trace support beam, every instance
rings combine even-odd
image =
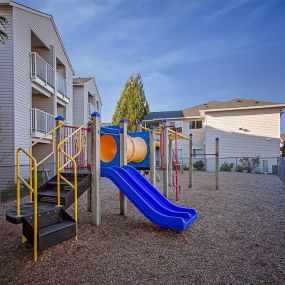
[[[97,112],[93,112],[91,115],[91,153],[91,175],[92,173],[91,182],[91,189],[92,187],[91,196],[91,213],[92,225],[99,226],[101,222],[101,216],[100,193],[100,114]]]
[[[155,188],[156,182],[156,171],[155,162],[156,164],[155,157],[155,132],[154,127],[150,127],[150,182]]]
[[[165,118],[163,121],[163,127],[166,127],[163,129],[164,135],[164,139],[163,143],[164,147],[164,152],[163,171],[163,194],[167,199],[169,190],[168,175],[168,165],[169,161],[168,144],[168,134],[167,121]]]
[[[87,141],[87,164],[91,166],[92,162],[91,158],[92,156],[92,131],[91,126],[92,122],[88,123]],[[92,184],[91,182],[89,189],[87,191],[87,211],[90,212],[91,212],[91,198],[92,188]]]
[[[191,133],[189,136],[189,188],[191,189],[193,185],[193,138]]]
[[[122,118],[120,121],[120,165],[121,167],[127,164],[127,120]],[[124,216],[127,216],[127,198],[120,190],[120,214]]]
[[[219,188],[219,138],[216,138],[215,143],[215,150],[216,158],[215,165],[215,169],[216,185],[216,190],[220,189]]]

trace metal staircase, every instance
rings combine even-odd
[[[37,233],[37,238],[38,250],[42,250],[68,239],[76,236],[76,222],[65,210],[71,206],[74,202],[74,189],[64,182],[61,182],[60,202],[61,206],[57,207],[57,176],[54,177],[38,188],[37,203],[38,208]],[[7,221],[16,224],[23,223],[23,235],[32,245],[34,241],[34,204],[33,201],[28,203],[22,204],[20,209],[21,215],[18,217],[16,208],[11,208],[7,211],[6,216]],[[77,198],[79,198],[90,186],[91,176],[88,172],[77,174],[78,187]],[[67,180],[73,183],[73,172],[61,173]]]
[[[23,223],[23,228],[22,243],[27,241],[33,245],[34,251],[34,261],[37,261],[38,250],[42,250],[73,237],[77,238],[78,204],[77,199],[90,187],[91,179],[91,175],[86,165],[81,169],[82,158],[87,156],[87,136],[88,128],[86,128],[87,122],[80,127],[72,127],[69,133],[63,132],[66,127],[63,123],[63,117],[57,117],[57,126],[47,134],[36,142],[31,145],[28,151],[20,147],[17,151],[16,155],[17,159],[17,186],[16,207],[9,209],[6,213],[6,220],[15,224]],[[53,156],[56,158],[56,175],[51,179],[42,185],[38,187],[38,166]],[[38,162],[33,155],[33,147],[48,136],[52,136],[51,147],[51,152],[44,158]],[[21,166],[20,159],[21,155],[26,157],[30,162],[28,182],[21,174]],[[29,203],[21,203],[20,199],[21,183],[30,191]],[[72,205],[74,205],[74,217],[71,217],[65,210]]]

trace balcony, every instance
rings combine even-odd
[[[71,87],[69,83],[58,73],[57,74],[57,96],[67,103],[71,102],[70,101]]]
[[[31,112],[31,135],[36,138],[40,138],[44,135],[50,132],[55,126],[55,116],[41,110],[32,107]],[[52,139],[50,138],[52,137],[48,138],[46,139]]]
[[[55,69],[50,65],[39,55],[35,52],[31,52],[31,68],[30,66],[31,72],[31,80],[37,83],[42,87],[46,88],[50,93],[54,94],[56,89],[57,96],[65,102],[68,103],[70,102],[71,89],[71,85],[57,72],[55,72]]]

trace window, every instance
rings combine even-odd
[[[200,155],[200,158],[203,154],[203,149],[193,149],[193,156],[195,157],[199,157]]]
[[[189,121],[189,129],[201,129],[202,127],[202,122],[201,120],[199,121]]]
[[[100,112],[100,107],[98,99],[96,102],[97,111]]]
[[[169,122],[170,127],[171,126],[174,126],[176,129],[178,133],[182,133],[183,122],[181,121],[173,121]]]

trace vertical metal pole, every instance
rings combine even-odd
[[[191,133],[189,136],[189,188],[191,189],[193,185],[193,138]]]
[[[169,142],[168,149],[168,153],[169,151],[168,155],[169,159],[168,168],[168,183],[169,187],[172,187],[173,173],[173,164],[172,147],[172,140],[170,139],[167,141]]]
[[[155,165],[155,134],[154,127],[151,126],[150,129],[150,182],[155,188],[156,181],[155,176],[156,172]]]
[[[93,112],[91,115],[92,120],[91,127],[91,132],[92,136],[91,141],[91,175],[92,173],[91,182],[92,191],[91,194],[91,209],[92,225],[99,226],[101,222],[101,216],[100,193],[100,114],[97,112]]]
[[[120,121],[120,165],[121,167],[127,164],[127,120],[122,118]],[[120,214],[126,216],[127,216],[127,198],[120,190]]]
[[[87,141],[87,163],[90,167],[92,163],[92,129],[92,123],[90,123],[88,124]],[[89,188],[87,192],[87,211],[90,212],[91,212],[91,199],[92,187],[92,183],[91,183]]]
[[[167,125],[167,119],[164,119],[163,122],[163,127],[165,127],[163,131],[164,133],[164,143],[163,141],[164,147],[164,157],[163,174],[163,195],[166,197],[168,197],[169,184],[168,181],[168,165],[169,161],[168,152],[168,128],[166,127]]]
[[[216,141],[215,148],[216,159],[215,168],[216,184],[216,190],[220,189],[219,188],[219,138],[216,138],[215,143]]]

